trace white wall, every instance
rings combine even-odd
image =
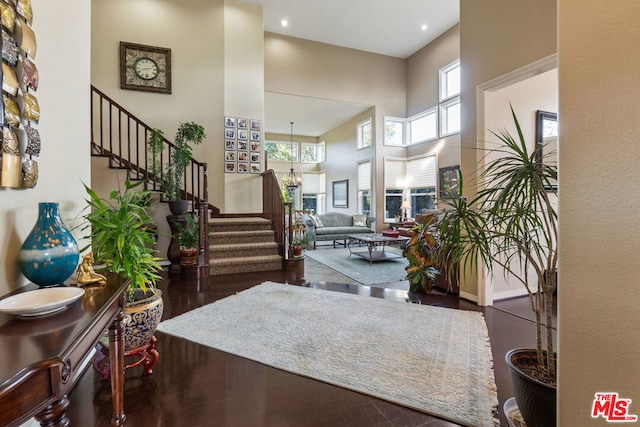
[[[38,48],[35,63],[39,70],[40,84],[36,94],[41,110],[41,119],[37,127],[42,137],[42,151],[38,160],[40,177],[36,188],[27,190],[0,189],[0,296],[27,282],[19,272],[17,265],[20,246],[37,220],[38,202],[59,202],[63,220],[70,229],[84,206],[84,189],[81,182],[90,182],[90,146],[89,109],[91,4],[84,0],[66,0],[63,7],[59,2],[47,0],[32,0],[34,15],[33,26],[36,36]],[[80,233],[74,232],[77,239]]]

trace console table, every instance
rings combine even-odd
[[[107,328],[110,342],[111,386],[113,405],[112,426],[124,425],[125,419],[123,406],[124,366],[124,328],[122,323],[126,289],[129,282],[107,273],[108,282],[104,287],[85,288],[85,294],[77,301],[67,306],[63,311],[48,315],[30,318],[23,318],[0,313],[0,409],[3,425],[17,426],[35,416],[42,426],[66,426],[70,423],[65,413],[71,401],[66,397],[95,354],[95,346]],[[36,289],[36,285],[28,285],[15,293]]]

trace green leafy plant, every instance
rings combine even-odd
[[[89,233],[85,236],[91,239],[91,247],[96,259],[105,264],[105,269],[131,280],[128,296],[132,297],[134,289],[140,289],[146,293],[148,289],[155,291],[156,282],[160,277],[157,273],[162,270],[158,263],[159,259],[154,256],[156,252],[155,245],[150,229],[155,227],[151,218],[148,213],[149,192],[134,190],[145,181],[131,183],[128,178],[124,184],[125,188],[123,192],[115,190],[111,191],[108,199],[100,198],[92,189],[85,185],[85,189],[89,197],[86,201],[89,212],[85,214],[84,219],[88,222],[81,228]],[[81,250],[87,250],[88,246]]]
[[[555,356],[552,335],[553,294],[556,288],[558,250],[557,243],[558,234],[556,209],[550,197],[552,192],[547,191],[557,179],[557,166],[552,162],[544,163],[536,160],[540,153],[540,147],[529,149],[515,113],[511,107],[512,117],[518,134],[515,138],[506,130],[492,133],[500,140],[501,146],[489,151],[493,158],[480,175],[477,194],[474,198],[453,197],[442,202],[447,205],[447,210],[439,225],[441,248],[451,249],[439,253],[439,259],[447,259],[448,265],[452,267],[458,262],[464,271],[478,271],[482,264],[491,272],[498,266],[502,268],[506,277],[513,278],[525,287],[536,319],[536,348],[538,365],[534,377],[548,384],[555,384]],[[535,271],[535,280],[526,273],[531,270]],[[462,193],[462,176],[459,176],[460,189]]]
[[[179,240],[179,245],[181,249],[193,249],[199,247],[199,225],[198,216],[194,214],[186,214],[185,217],[185,224],[178,224],[178,228],[179,234],[178,238]]]
[[[440,245],[438,240],[434,234],[436,217],[435,214],[425,215],[422,223],[415,226],[412,230],[413,234],[403,250],[403,255],[409,263],[405,268],[407,273],[406,278],[410,283],[410,290],[414,292],[423,291],[431,293],[433,285],[436,275],[440,273],[436,266],[438,258],[438,249]]]
[[[204,127],[194,122],[185,122],[180,124],[175,137],[174,143],[170,150],[170,162],[165,163],[165,169],[163,172],[159,157],[164,148],[164,139],[163,132],[158,129],[152,129],[148,144],[148,150],[151,156],[152,168],[152,172],[155,180],[160,183],[162,191],[166,198],[170,201],[180,200],[182,196],[182,184],[186,170],[190,163],[193,155],[192,149],[192,145],[198,145],[202,143],[206,137]]]
[[[300,246],[305,250],[309,250],[311,249],[313,244],[311,239],[310,236],[305,233],[303,236],[294,238],[293,243],[293,245]]]

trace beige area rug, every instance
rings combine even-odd
[[[326,382],[412,408],[464,425],[477,426],[491,426],[498,423],[493,414],[498,404],[492,365],[491,351],[485,322],[482,313],[383,300],[375,298],[270,282],[266,282],[240,293],[160,323],[158,330],[280,369]]]

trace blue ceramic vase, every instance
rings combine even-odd
[[[58,203],[39,203],[39,214],[36,223],[24,242],[21,248],[19,259],[20,271],[31,281],[40,286],[48,286],[61,284],[74,273],[79,261],[79,251],[77,243],[70,232],[61,220]]]

